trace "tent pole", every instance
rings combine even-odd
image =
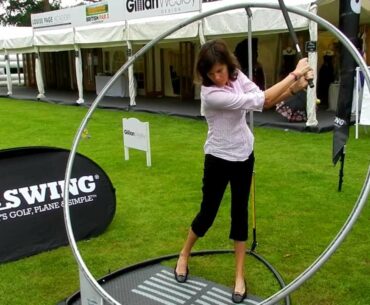
[[[75,46],[75,67],[76,77],[78,92],[78,100],[75,102],[78,104],[82,104],[84,103],[83,92],[83,81],[82,62],[81,50],[76,44]]]
[[[20,68],[19,55],[17,52],[16,56],[17,62],[17,66],[18,82],[19,87],[21,85],[21,81]]]
[[[253,72],[252,51],[253,53],[252,46],[252,12],[249,6],[248,8],[245,8],[248,18],[248,76],[251,81],[253,81]],[[254,115],[253,110],[249,112],[250,119],[249,121],[250,129],[253,134],[254,126]]]
[[[41,62],[39,50],[37,47],[35,50],[35,68],[36,80],[38,91],[37,99],[40,100],[41,98],[45,98],[45,94],[43,77],[42,72]]]
[[[314,127],[318,125],[318,122],[316,114],[317,101],[316,88],[307,87],[307,100],[306,104],[307,118],[306,126]],[[308,51],[308,61],[313,70],[315,76],[317,73],[317,53],[318,27],[316,22],[309,20],[309,27],[310,41],[316,42],[316,51]],[[310,8],[310,12],[317,15],[317,5],[313,4]],[[313,82],[316,87],[316,79],[314,79]]]
[[[198,24],[198,31],[200,43],[202,46],[206,41],[206,39],[204,35],[204,19],[201,19]],[[200,5],[199,13],[202,13],[202,5]]]
[[[5,62],[6,68],[7,82],[7,86],[8,90],[7,95],[10,96],[12,95],[12,79],[10,67],[10,61],[9,54],[7,50],[5,50]]]
[[[128,68],[129,90],[130,104],[130,107],[135,106],[136,106],[136,95],[137,85],[135,85],[135,83],[133,65],[129,65],[131,66]],[[126,41],[127,45],[127,55],[129,61],[132,56],[132,46],[131,41],[128,40]]]

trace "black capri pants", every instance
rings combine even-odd
[[[200,210],[194,219],[191,226],[194,233],[199,237],[203,237],[212,225],[216,216],[226,188],[229,182],[231,191],[231,225],[229,238],[238,241],[246,241],[248,237],[248,202],[253,171],[254,163],[254,155],[253,152],[246,161],[228,161],[209,154],[205,155],[204,167],[203,184],[202,190],[203,194]]]

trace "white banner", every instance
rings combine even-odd
[[[365,81],[363,89],[362,105],[361,110],[359,125],[370,125],[370,95],[369,88],[367,85],[366,81]]]
[[[92,24],[110,22],[122,21],[147,17],[151,17],[198,11],[200,10],[201,0],[107,0],[102,2],[86,5],[82,5],[74,7],[36,14],[31,14],[31,24],[34,29],[42,30],[44,29],[82,26]]]
[[[31,14],[31,23],[33,28],[39,30],[55,28],[73,27],[101,23],[121,21],[125,21],[124,8],[124,4],[123,0],[119,1],[115,0],[107,0],[105,1],[87,5],[82,5],[74,7],[37,14]]]
[[[47,12],[43,13],[35,14],[31,14],[31,24],[34,29],[48,29],[52,27],[68,27],[72,26],[72,17],[71,8],[66,8],[68,9],[64,9]]]
[[[200,10],[201,0],[124,0],[124,14],[127,20],[147,17],[151,17],[182,13],[192,12]]]

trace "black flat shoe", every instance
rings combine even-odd
[[[245,290],[243,294],[239,293],[241,292],[236,292],[234,288],[234,290],[232,294],[232,301],[235,303],[242,303],[246,297],[247,295],[247,288],[246,283],[244,280],[245,286]]]
[[[247,295],[246,293],[242,294],[239,293],[234,291],[232,294],[232,301],[235,303],[242,303],[246,297]]]
[[[178,283],[184,283],[186,282],[188,277],[189,271],[188,266],[186,269],[186,273],[184,274],[179,274],[176,272],[177,264],[174,269],[174,273],[175,279]]]

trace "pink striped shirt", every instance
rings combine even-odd
[[[201,86],[201,99],[204,109],[204,114],[208,124],[208,132],[206,141],[204,147],[205,154],[209,154],[230,161],[245,161],[253,151],[254,137],[247,124],[246,119],[246,113],[251,110],[256,111],[262,111],[265,98],[264,92],[260,90],[256,84],[251,81],[240,71],[238,71],[238,78],[234,81],[229,81],[229,84],[223,87],[218,87],[214,85],[209,87]]]

